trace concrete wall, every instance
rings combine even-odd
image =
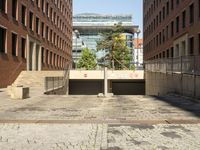
[[[179,94],[185,96],[200,98],[200,76],[196,76],[184,74],[168,74],[156,72],[145,72],[146,86],[145,84],[146,90],[146,95],[165,95],[171,93]]]

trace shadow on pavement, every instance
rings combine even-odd
[[[166,97],[158,96],[153,96],[154,99],[158,101],[164,101],[166,103],[170,104],[171,106],[179,108],[185,111],[187,111],[191,113],[200,118],[200,103],[198,102],[193,101],[188,99],[180,98],[182,97],[170,96],[164,96]]]

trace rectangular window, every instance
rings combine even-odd
[[[166,31],[166,39],[170,38],[169,37],[168,35],[169,31],[169,26],[167,24]]]
[[[190,51],[190,55],[193,55],[194,51],[194,37],[190,37],[192,38],[189,38],[189,43]]]
[[[165,18],[165,7],[163,7],[163,21]]]
[[[45,5],[44,4],[44,0],[40,0],[42,1],[41,4],[42,11],[44,12],[45,8],[44,10]]]
[[[50,52],[50,60],[49,64],[52,65],[53,64],[53,60],[52,62],[53,58],[52,52]]]
[[[166,5],[167,9],[166,7],[167,11],[166,9],[167,13],[166,11],[167,15],[169,15],[169,3],[168,1]]]
[[[42,22],[41,27],[41,32],[43,38],[44,36],[44,22]]]
[[[33,32],[33,13],[31,11],[29,14],[29,27]]]
[[[0,27],[0,53],[5,53],[6,52],[5,47],[6,43],[5,45],[6,41],[6,29],[4,29]]]
[[[15,56],[17,55],[17,35],[13,33],[12,34],[12,55]]]
[[[17,0],[12,0],[12,17],[15,19],[17,19]]]
[[[41,60],[43,64],[44,62],[44,47],[42,47],[42,57],[41,55],[42,60]]]
[[[46,64],[49,64],[49,60],[48,62],[49,58],[49,53],[47,49],[46,51]]]
[[[186,11],[183,11],[182,14],[182,28],[185,28],[186,24]]]
[[[39,6],[39,0],[36,0],[36,4],[38,8]]]
[[[176,5],[178,5],[179,4],[179,0],[176,0]]]
[[[21,40],[21,54],[22,58],[25,58],[26,56],[26,40],[27,39],[23,38]]]
[[[172,20],[171,25],[171,37],[175,36],[174,35],[174,22]]]
[[[191,25],[194,21],[194,4],[191,4],[189,8],[190,16],[190,23]]]
[[[48,37],[49,33],[49,28],[50,27],[46,26],[46,40],[49,40],[49,35]]]
[[[200,0],[198,0],[198,8],[199,18],[200,16]]]
[[[175,57],[174,56],[174,49],[175,48],[171,47],[171,58]]]
[[[198,47],[199,49],[198,50],[200,55],[200,34],[198,34]]]
[[[46,14],[49,18],[49,3],[46,3]]]
[[[26,8],[23,4],[21,10],[22,11],[21,14],[21,20],[23,25],[26,26]]]
[[[39,19],[40,18],[36,17],[36,33],[39,34]]]
[[[6,0],[0,0],[0,11],[5,13],[6,9]]]
[[[174,8],[174,0],[171,0],[171,10],[175,9]]]
[[[180,16],[176,17],[176,32],[179,32],[179,17]]]

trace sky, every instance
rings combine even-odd
[[[133,17],[133,21],[134,25],[139,25],[140,30],[142,31],[143,25],[143,10],[142,6],[143,0],[73,0],[73,12],[74,14],[85,13],[92,13],[111,14],[131,14]],[[142,37],[142,35],[139,36]]]

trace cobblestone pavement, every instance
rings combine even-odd
[[[167,97],[160,97],[138,96],[117,96],[110,98],[97,98],[97,96],[49,96],[45,95],[34,97],[24,100],[10,100],[6,94],[2,92],[0,95],[0,119],[29,120],[101,120],[122,120],[161,120],[178,119],[187,120],[192,119],[199,120],[200,114],[200,103],[195,103],[182,98],[169,96]]]
[[[200,104],[180,97],[169,96],[161,97],[139,96],[117,96],[110,98],[97,98],[97,96],[49,96],[45,95],[35,96],[25,100],[11,100],[4,91],[0,93],[0,150],[55,150],[59,149],[68,150],[125,150],[150,149],[155,150],[159,149],[164,150],[170,149],[191,150],[200,150]]]
[[[50,124],[52,125],[44,124],[0,124],[0,149],[5,150],[72,150],[133,150],[137,149],[156,150],[160,149],[165,150],[177,149],[182,150],[200,150],[200,125],[130,125],[126,126],[120,125],[94,124],[73,124],[69,125],[63,124]]]

